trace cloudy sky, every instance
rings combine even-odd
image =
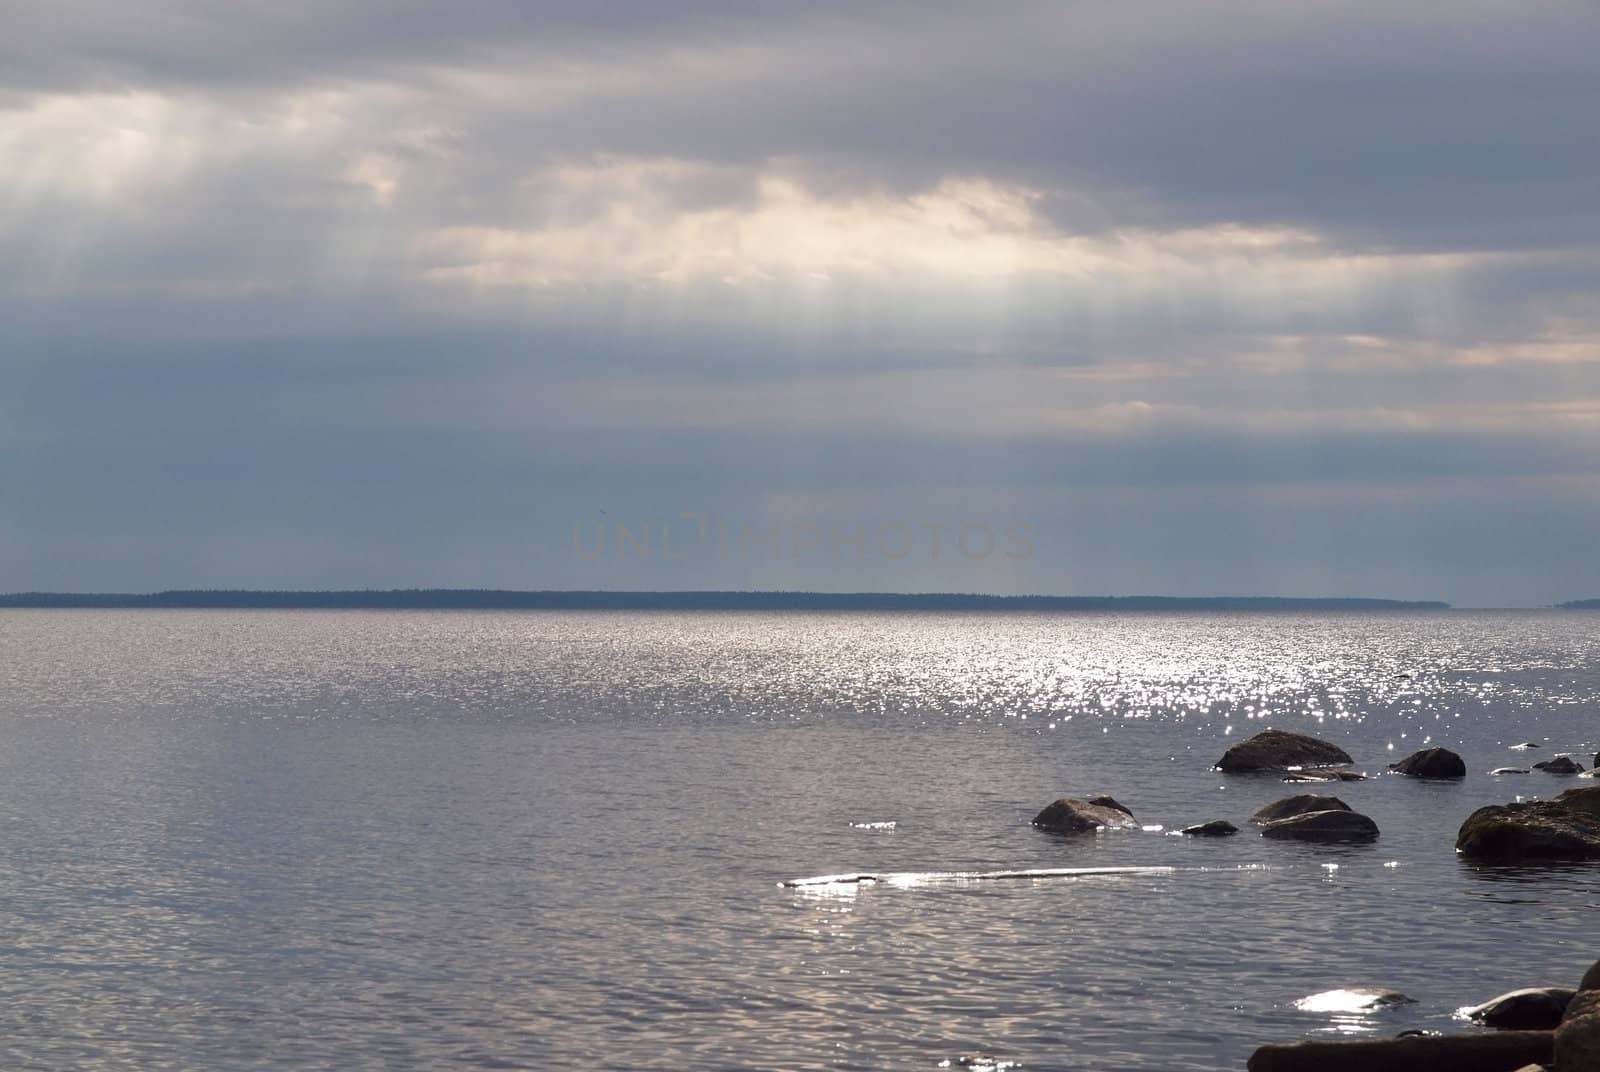
[[[1600,25],[1593,3],[1198,2],[947,3],[254,0],[0,4],[0,589],[129,590],[200,586],[731,587],[1077,593],[1381,595],[1529,606],[1600,593]]]

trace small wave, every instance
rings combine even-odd
[[[895,829],[897,825],[897,821],[880,821],[858,822],[851,821],[847,824],[852,828],[866,830],[887,831],[891,831]]]

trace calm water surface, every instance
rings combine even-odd
[[[1518,985],[1571,984],[1594,959],[1600,866],[1484,870],[1455,859],[1454,831],[1475,806],[1595,783],[1540,774],[1493,778],[1486,771],[1571,750],[1588,767],[1600,740],[1600,613],[996,615],[0,611],[0,1068],[926,1069],[980,1051],[1035,1069],[1226,1069],[1265,1041],[1454,1028],[1453,1010]],[[1471,773],[1460,785],[1381,777],[1332,789],[1381,825],[1375,846],[1315,847],[1263,841],[1244,819],[1294,787],[1209,770],[1226,746],[1269,725],[1312,732],[1343,745],[1368,772],[1429,743],[1461,751]],[[935,880],[786,890],[778,882],[817,874],[1165,865],[1167,873],[992,882]],[[1152,829],[1065,840],[1033,830],[1027,820],[1056,795],[1111,792]],[[1369,1016],[1298,1012],[1297,998],[1355,983],[1398,987],[1419,1003]],[[1216,817],[1246,828],[1232,840],[1189,841],[1167,831]]]

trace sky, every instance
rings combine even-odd
[[[0,3],[0,507],[0,590],[139,591],[176,587],[754,588],[1076,594],[1382,596],[1516,607],[1600,595],[1600,67],[1600,8],[1580,2],[1115,2],[1027,3],[506,0],[193,0]]]

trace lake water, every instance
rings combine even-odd
[[[0,611],[0,1067],[20,1068],[930,1069],[981,1052],[1033,1069],[1231,1069],[1261,1042],[1460,1028],[1453,1011],[1519,985],[1572,984],[1599,955],[1600,866],[1481,869],[1453,855],[1455,828],[1475,806],[1596,783],[1541,774],[1489,777],[1487,770],[1571,751],[1588,767],[1600,742],[1600,614],[1573,612],[1330,614],[806,614]],[[1329,788],[1382,827],[1375,845],[1336,847],[1265,841],[1245,821],[1259,806],[1301,788],[1209,770],[1228,745],[1269,725],[1311,732],[1344,746],[1367,773],[1430,743],[1460,751],[1471,773],[1455,785],[1383,776]],[[1056,796],[1112,793],[1152,829],[1065,839],[1032,829],[1029,818]],[[917,880],[785,890],[782,880],[832,873],[1159,866],[1171,871],[1031,880]],[[1419,1003],[1368,1015],[1299,1012],[1297,998],[1353,983],[1397,987]],[[1242,827],[1233,839],[1192,841],[1167,832],[1215,817]]]

